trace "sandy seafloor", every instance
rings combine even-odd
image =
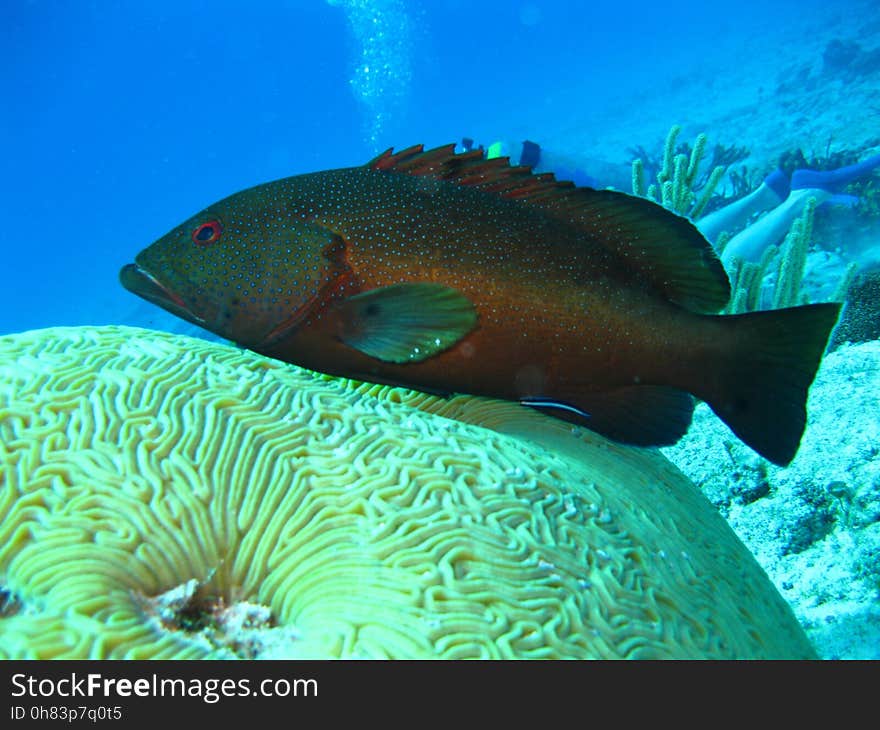
[[[812,388],[808,404],[808,425],[797,456],[787,468],[775,467],[741,443],[704,403],[698,406],[690,432],[676,446],[662,450],[719,509],[786,598],[822,658],[880,659],[880,420],[876,411],[880,386],[880,340],[842,347],[825,358]]]
[[[750,451],[703,404],[698,407],[689,435],[664,453],[703,490],[754,554],[794,610],[822,658],[880,659],[880,341],[841,347],[826,357],[810,394],[808,427],[797,457],[787,469],[773,466]],[[867,74],[825,69],[823,54],[831,40],[856,41],[866,50],[880,48],[880,9],[866,1],[861,12],[842,12],[834,4],[791,19],[789,26],[777,31],[789,42],[769,47],[758,33],[752,41],[718,39],[720,60],[708,59],[696,70],[675,78],[658,74],[658,83],[637,98],[625,97],[605,107],[589,107],[548,128],[544,119],[546,145],[580,150],[584,157],[618,162],[627,159],[626,151],[637,144],[659,149],[672,123],[682,124],[681,140],[692,140],[700,131],[709,134],[710,143],[746,145],[752,153],[745,163],[765,167],[786,150],[799,145],[807,157],[830,150],[867,147],[880,138],[880,69]],[[875,230],[859,246],[880,245],[880,232]],[[828,249],[848,242],[823,241]],[[600,137],[582,130],[605,129]],[[578,94],[575,88],[555,94]]]

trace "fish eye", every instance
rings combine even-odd
[[[215,243],[220,239],[222,232],[222,227],[219,221],[215,220],[211,220],[200,225],[192,232],[192,239],[194,243],[200,246],[210,245]]]

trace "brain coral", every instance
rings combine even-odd
[[[331,379],[225,345],[129,327],[50,329],[0,337],[0,655],[8,657],[179,658],[218,657],[515,657],[519,658],[812,657],[813,651],[787,606],[728,526],[688,481],[657,452],[624,448],[516,405],[460,396],[449,401],[404,390]]]

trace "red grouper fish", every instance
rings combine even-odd
[[[647,200],[612,191],[582,188],[508,164],[506,158],[485,160],[479,151],[455,154],[453,144],[427,151],[420,145],[393,154],[390,149],[364,166],[299,175],[253,187],[212,204],[139,253],[119,274],[127,289],[187,320],[260,353],[324,373],[448,394],[459,392],[519,401],[624,443],[644,446],[673,444],[688,430],[696,397],[705,401],[741,440],[775,464],[788,464],[796,454],[806,422],[806,397],[841,305],[829,303],[729,316],[715,315],[730,299],[730,282],[710,245],[690,222]]]

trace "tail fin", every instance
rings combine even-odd
[[[735,343],[734,353],[721,364],[714,391],[704,398],[712,409],[742,441],[773,463],[785,466],[795,457],[806,423],[806,402],[808,390],[816,374],[831,331],[837,320],[841,304],[828,303],[728,316],[722,318],[730,326]]]

